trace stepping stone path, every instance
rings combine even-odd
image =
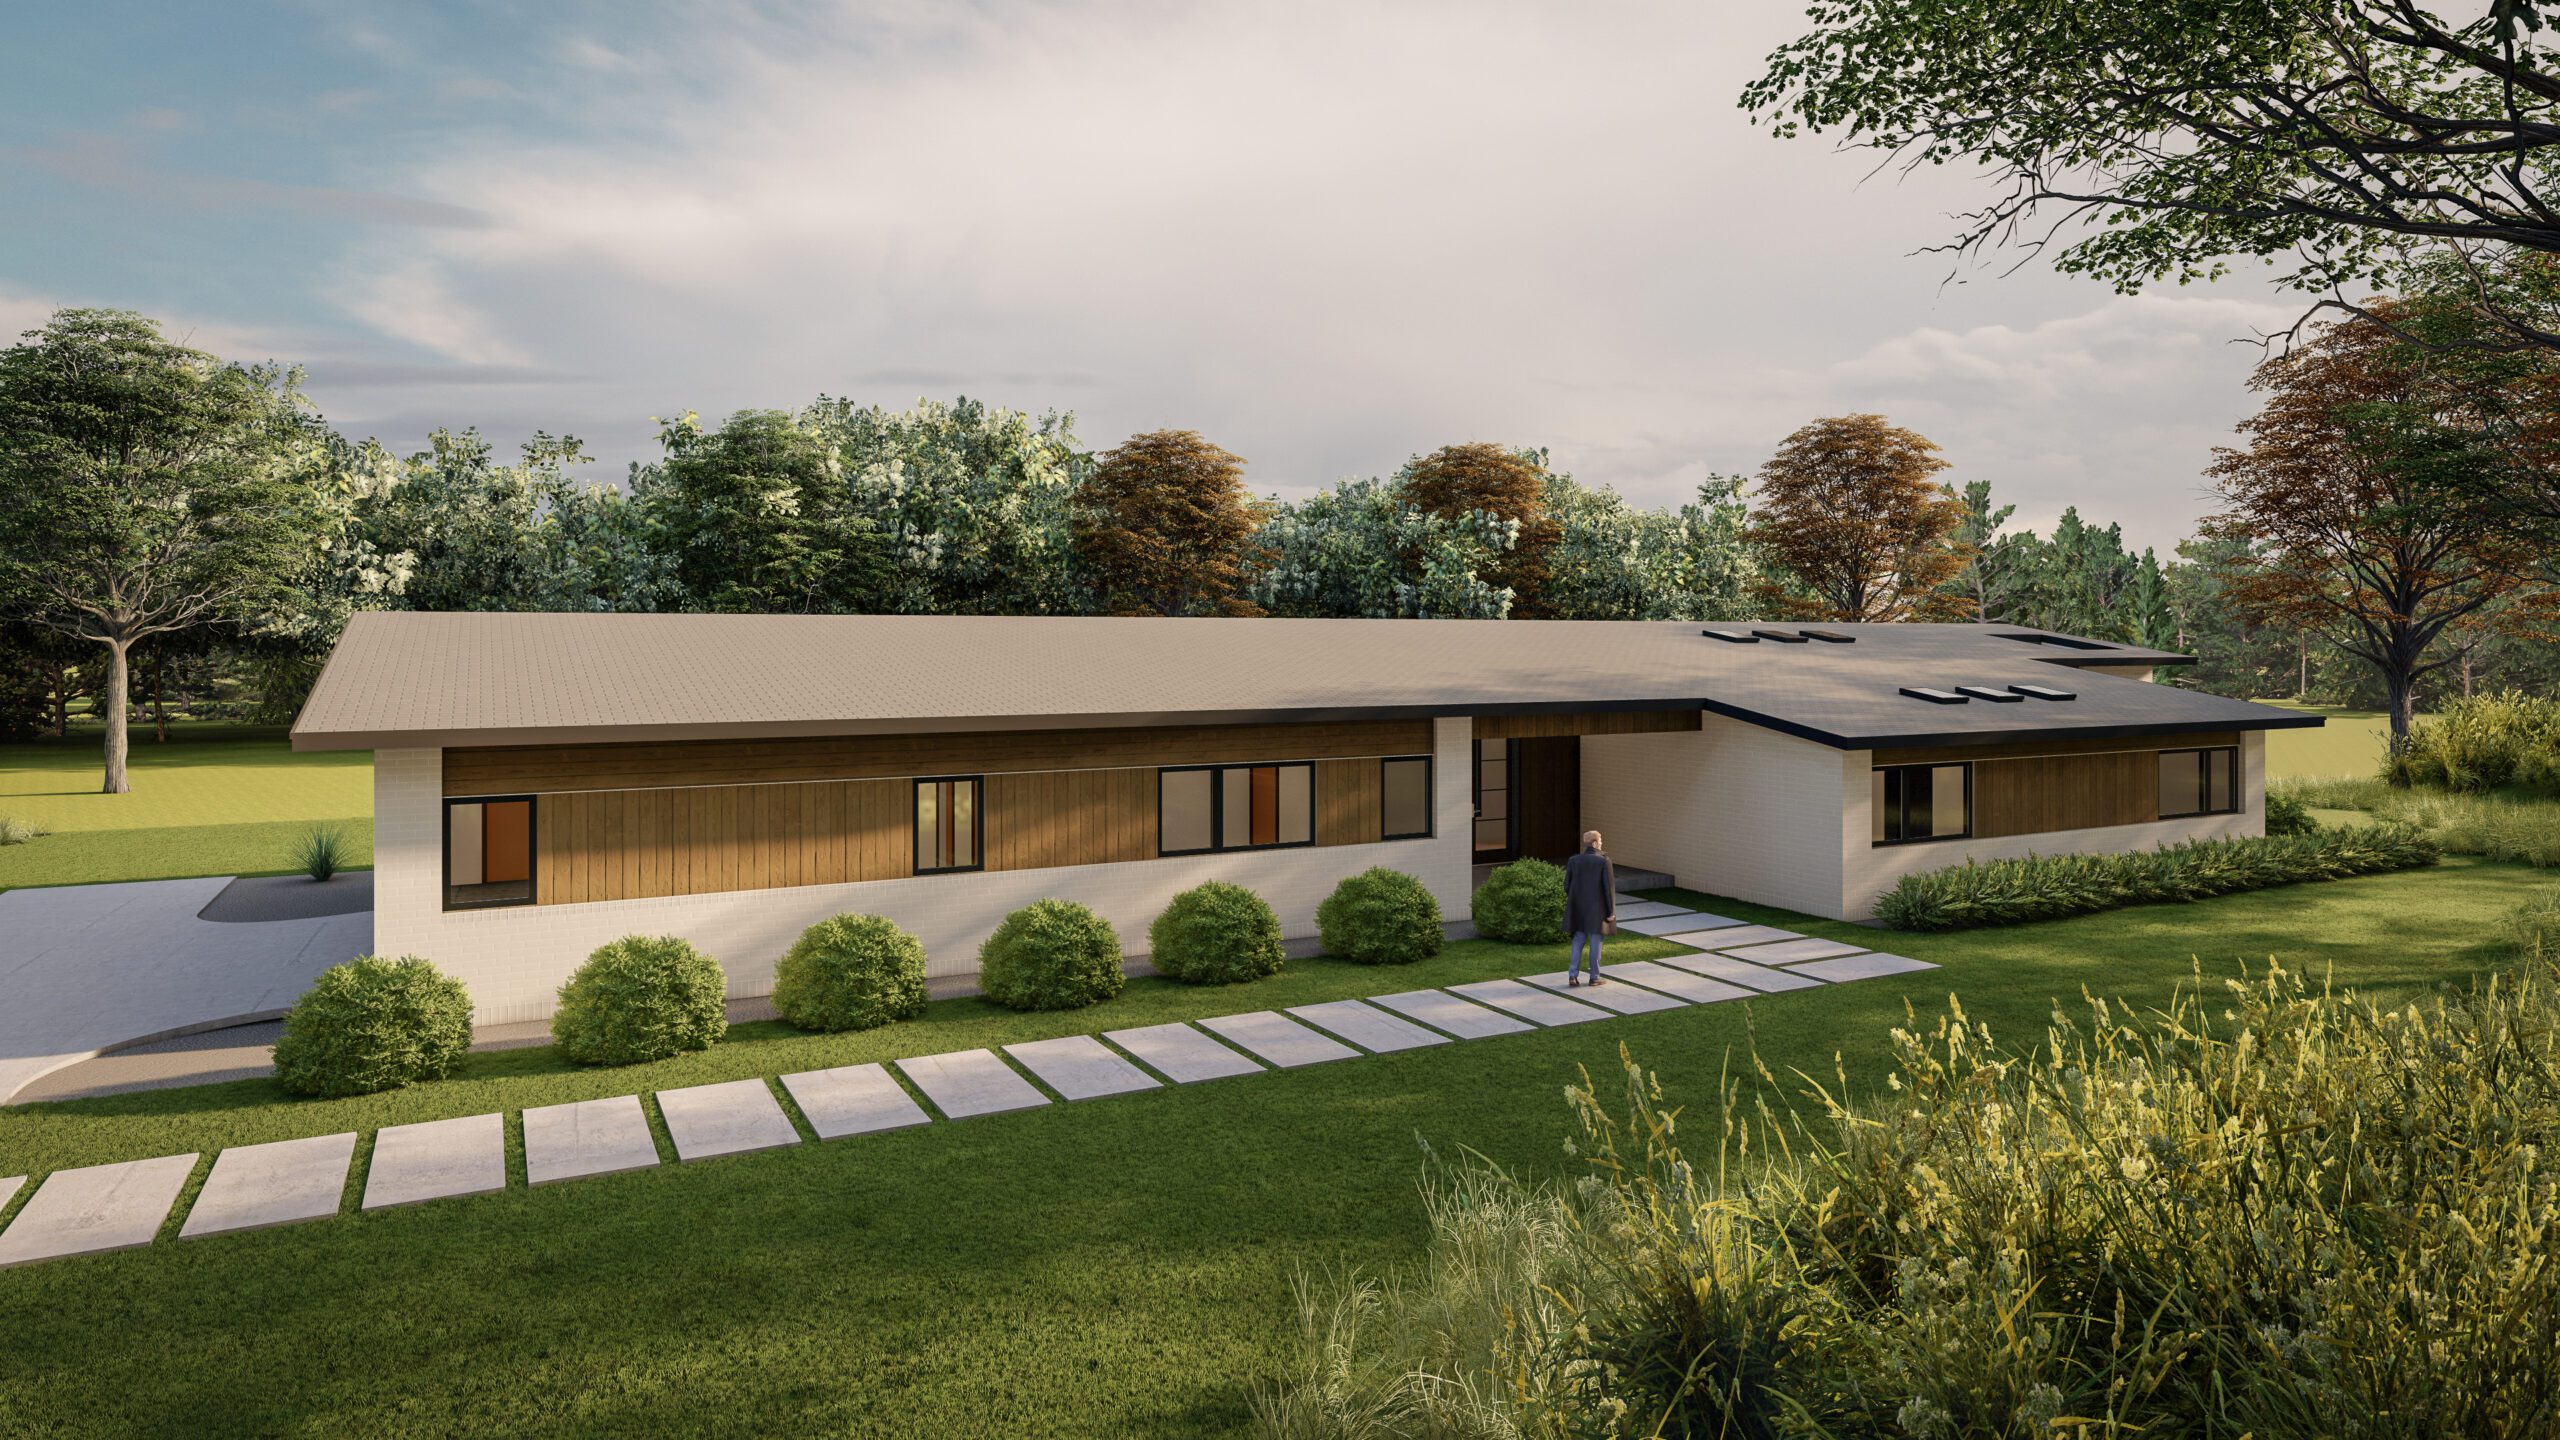
[[[533,1108],[523,1111],[524,1145],[529,1183],[534,1185],[651,1167],[661,1161],[640,1100],[636,1095],[584,1101]]]
[[[1073,1036],[1004,1046],[1007,1055],[1026,1067],[1066,1099],[1075,1101],[1162,1087],[1161,1083],[1090,1036]]]
[[[1185,1024],[1172,1023],[1104,1032],[1104,1037],[1179,1085],[1264,1071],[1265,1067]]]
[[[1449,1038],[1357,1000],[1345,1000],[1291,1008],[1287,1013],[1363,1049],[1376,1053],[1389,1053],[1450,1043]]]
[[[46,1259],[139,1247],[151,1243],[194,1168],[198,1155],[190,1154],[55,1171],[42,1182],[0,1238],[0,1268]]]
[[[1865,953],[1865,947],[1822,939],[1806,938],[1770,944],[1744,947],[1718,946],[1719,952],[1758,964],[1785,965]]]
[[[1532,1024],[1438,990],[1421,990],[1373,998],[1372,1003],[1398,1012],[1461,1039],[1483,1038],[1532,1030]]]
[[[1619,1014],[1632,1015],[1681,1008],[1688,1001],[1629,985],[1607,984],[1575,986],[1569,985],[1567,972],[1560,971],[1525,977],[1524,982]]]
[[[930,1118],[883,1065],[873,1063],[784,1075],[782,1083],[820,1140],[930,1123]]]
[[[1780,969],[1759,966],[1721,955],[1693,954],[1665,958],[1661,963],[1764,993],[1773,993],[1814,987],[1820,984],[1819,980]]]
[[[988,1049],[973,1050],[897,1060],[895,1066],[951,1120],[1048,1105],[1052,1102]]]
[[[504,1115],[494,1113],[383,1128],[377,1134],[361,1206],[367,1210],[500,1190],[507,1186]]]
[[[1360,1053],[1270,1010],[1204,1019],[1200,1024],[1274,1065],[1289,1068],[1354,1058]]]
[[[1541,1025],[1550,1027],[1608,1019],[1606,1012],[1516,981],[1496,980],[1449,987],[1450,993],[1480,1002]]]
[[[358,1136],[352,1131],[334,1135],[234,1147],[220,1153],[180,1232],[183,1238],[271,1226],[332,1216],[339,1210]]]
[[[762,1079],[743,1079],[656,1092],[659,1108],[680,1161],[688,1162],[725,1155],[779,1148],[799,1143],[800,1136]]]
[[[1926,962],[1654,901],[1620,896],[1622,930],[1676,941],[1690,953],[1605,966],[1606,986],[1570,987],[1563,971],[1310,1005],[1074,1036],[897,1060],[786,1074],[780,1083],[820,1140],[934,1123],[898,1078],[901,1074],[950,1120],[1052,1104],[1024,1070],[1070,1101],[1178,1085],[1302,1066],[1607,1019],[1938,968]],[[0,1234],[0,1266],[152,1243],[198,1160],[193,1154],[53,1172],[39,1184]],[[178,1232],[193,1237],[331,1216],[341,1209],[356,1133],[229,1148],[218,1156]],[[489,1113],[377,1130],[361,1200],[366,1210],[506,1189],[505,1116]],[[530,1184],[657,1166],[661,1159],[639,1095],[529,1108],[521,1117]],[[683,1161],[796,1145],[802,1136],[764,1079],[746,1079],[656,1092],[676,1155]],[[0,1179],[0,1212],[27,1186],[24,1176]]]

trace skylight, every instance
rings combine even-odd
[[[2046,701],[2068,701],[2076,699],[2076,692],[2038,684],[2013,684],[2007,688],[2021,696]]]
[[[1830,643],[1845,644],[1855,643],[1856,637],[1831,630],[1805,629],[1797,632],[1806,639]]]
[[[1794,644],[1805,643],[1806,636],[1798,632],[1776,629],[1756,629],[1752,633],[1761,638],[1781,643]]]
[[[2031,644],[2086,651],[2112,650],[2120,647],[2101,642],[2040,632],[2008,632],[1997,634],[1996,638]]]
[[[1920,699],[1935,704],[1950,705],[1967,703],[1969,696],[1945,690],[1920,686],[1902,686],[1898,692],[1903,696]]]
[[[1959,694],[1993,703],[2021,703],[2025,696],[1992,686],[1967,684],[1955,687]]]
[[[1748,644],[1757,643],[1760,637],[1754,634],[1729,630],[1709,628],[1699,632],[1704,636],[1732,643]]]

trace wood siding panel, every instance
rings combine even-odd
[[[1417,720],[974,733],[963,734],[450,749],[443,753],[443,790],[447,796],[633,789],[937,775],[1011,773],[1431,753],[1432,721]],[[1605,723],[1657,722],[1666,717],[1634,714],[1587,717]],[[1668,716],[1687,723],[1669,728],[1697,729],[1697,714]],[[1634,733],[1614,729],[1553,733]]]
[[[1988,838],[2151,822],[2157,818],[2157,752],[2140,752],[1977,761],[1974,772],[1974,833]]]
[[[1476,740],[1529,739],[1609,735],[1690,732],[1701,730],[1703,712],[1696,710],[1678,711],[1638,711],[1553,714],[1505,714],[1478,716],[1472,718],[1473,736]],[[1427,753],[1427,746],[1408,753]]]
[[[2161,750],[2240,745],[2239,732],[2215,732],[2188,736],[2157,736],[2136,738],[2076,739],[2060,736],[2040,740],[1987,745],[1879,749],[1872,753],[1875,765],[1950,763],[1999,759],[2115,753],[2155,754]],[[2031,715],[2033,707],[2047,702],[2022,702]]]
[[[1324,760],[1316,763],[1316,843],[1321,846],[1373,843],[1382,838],[1382,775],[1378,760]]]

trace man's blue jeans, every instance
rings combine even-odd
[[[1599,970],[1601,962],[1603,935],[1597,932],[1575,932],[1571,938],[1571,958],[1568,969],[1568,980],[1575,978],[1581,971],[1586,943],[1588,947],[1590,979],[1600,979]]]

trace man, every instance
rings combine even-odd
[[[1600,971],[1603,936],[1615,929],[1615,900],[1614,867],[1603,851],[1603,835],[1595,829],[1582,835],[1582,849],[1565,865],[1565,897],[1564,928],[1571,937],[1571,957],[1568,970],[1568,988],[1586,983],[1579,978],[1587,941],[1590,972],[1587,984],[1604,984]]]

